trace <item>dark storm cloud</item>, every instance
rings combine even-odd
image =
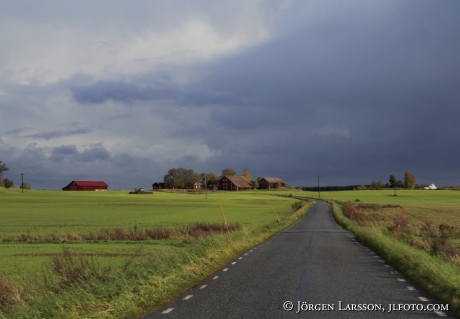
[[[80,162],[92,162],[99,161],[110,162],[112,156],[102,145],[98,144],[91,147],[80,152],[75,145],[64,145],[57,147],[53,148],[51,151],[50,159],[55,162],[71,161]]]
[[[225,145],[224,154],[234,154],[236,164],[246,151],[264,154],[264,161],[271,161],[268,169],[282,174],[279,163],[289,163],[290,168],[312,175],[322,171],[331,176],[330,183],[359,183],[363,180],[386,179],[389,174],[402,174],[406,170],[418,171],[421,182],[436,178],[435,171],[451,171],[451,183],[460,178],[453,160],[460,156],[460,140],[456,137],[459,133],[457,125],[460,114],[458,103],[460,99],[460,64],[458,58],[460,51],[460,28],[456,18],[459,11],[431,4],[421,7],[414,2],[404,2],[381,14],[376,11],[358,10],[358,15],[349,8],[336,16],[332,12],[330,17],[311,25],[301,27],[292,33],[236,56],[218,62],[211,67],[210,75],[202,81],[201,85],[215,91],[225,90],[245,101],[244,108],[222,108],[210,111],[216,127],[222,129],[234,138],[247,144],[247,149],[241,150],[241,143],[224,143],[222,138],[210,141],[212,146]],[[342,127],[348,129],[349,137],[342,136]],[[323,127],[329,127],[332,132],[326,133]],[[449,2],[457,9],[459,4]]]
[[[28,135],[24,136],[27,138],[39,139],[43,139],[48,140],[61,137],[71,136],[75,135],[86,134],[92,132],[92,130],[90,129],[80,128],[82,129],[67,130],[69,131],[63,130],[58,130],[42,132]]]
[[[96,134],[97,120],[106,123],[107,119],[123,119],[123,129],[116,127],[116,120],[107,125],[116,138],[126,135],[125,127],[134,125],[147,136],[156,124],[154,143],[166,154],[152,153],[145,157],[132,156],[116,148],[129,146],[113,143],[110,149],[100,144],[50,146],[45,150],[30,146],[14,159],[21,163],[27,158],[38,171],[41,164],[50,175],[56,171],[67,179],[81,177],[110,176],[109,185],[124,185],[124,178],[136,188],[135,180],[161,180],[169,168],[181,166],[198,171],[213,171],[218,174],[226,167],[234,167],[240,174],[247,166],[254,176],[275,176],[295,185],[315,185],[319,173],[323,184],[336,185],[370,183],[373,179],[386,181],[391,173],[401,180],[408,169],[417,175],[420,183],[460,184],[460,178],[457,161],[460,155],[459,107],[460,95],[460,25],[459,21],[460,1],[326,1],[294,1],[267,30],[267,41],[257,45],[249,44],[234,51],[197,62],[187,60],[175,65],[163,65],[156,71],[125,75],[114,66],[109,78],[96,74],[77,74],[50,86],[14,85],[3,90],[14,97],[26,95],[28,100],[22,104],[32,105],[35,95],[46,101],[62,90],[70,88],[71,99],[69,108],[93,116],[92,129],[61,130],[62,126],[26,136],[41,141],[55,141],[56,137],[92,133]],[[138,31],[133,25],[139,26],[144,19],[155,22],[147,27],[154,33],[170,29],[162,23],[169,18],[151,19],[144,9],[143,18],[129,24],[137,11],[116,3],[101,20],[87,18],[79,11],[78,17],[66,12],[66,19],[59,17],[57,25],[64,25],[68,19],[89,29],[109,25],[116,25],[123,41]],[[209,13],[210,28],[231,34],[236,19],[226,19],[223,28],[217,16]],[[19,119],[26,113],[13,98],[0,106]],[[208,147],[211,154],[206,156],[188,151],[180,152],[185,144]],[[27,133],[10,127],[4,139]],[[179,25],[190,17],[186,12],[173,17]],[[130,26],[126,32],[119,27],[118,18]],[[92,4],[93,11],[102,12],[104,5]],[[164,155],[165,163],[154,163],[158,155]],[[111,114],[109,100],[119,103]],[[139,141],[138,150],[152,142]],[[50,108],[30,109],[39,114]],[[213,7],[215,12],[225,16],[224,11]],[[119,11],[120,6],[127,10],[127,16]],[[193,4],[189,11],[199,12]],[[11,157],[2,160],[10,163],[14,162]],[[199,8],[209,4],[200,1]]]

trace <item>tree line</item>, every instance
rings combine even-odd
[[[223,169],[220,176],[212,172],[208,173],[196,173],[193,169],[179,168],[172,168],[168,170],[168,173],[164,177],[163,181],[169,188],[184,189],[189,189],[194,188],[195,183],[199,183],[202,188],[206,188],[211,189],[214,185],[214,181],[218,180],[224,176],[234,176],[238,175],[236,171],[232,168],[227,168]],[[250,182],[254,189],[259,187],[258,182],[262,177],[259,177],[255,180],[252,179],[252,174],[248,168],[244,168],[244,172],[240,175],[247,178]]]
[[[3,180],[3,172],[5,172],[9,170],[6,163],[3,163],[0,159],[0,187],[9,188],[15,188],[14,182],[11,180],[7,178],[4,178]],[[25,189],[30,189],[30,185],[29,183],[25,183],[20,186],[21,187],[22,187]]]
[[[371,184],[366,185],[364,184],[358,185],[336,186],[320,186],[319,188],[314,186],[310,187],[302,187],[303,190],[310,191],[334,191],[355,190],[378,189],[396,189],[400,188],[409,189],[421,188],[417,183],[417,177],[412,173],[407,170],[404,174],[404,180],[402,181],[397,179],[394,175],[390,175],[387,183],[383,183],[381,179],[377,181],[373,180]]]

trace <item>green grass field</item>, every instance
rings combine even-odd
[[[264,241],[272,235],[293,223],[307,212],[313,202],[302,202],[303,206],[292,207],[299,200],[284,196],[290,192],[297,196],[303,192],[270,191],[210,192],[205,200],[205,193],[168,192],[140,195],[119,191],[99,192],[73,192],[28,190],[23,193],[17,189],[0,189],[0,305],[0,318],[135,318],[179,294],[194,285],[227,262],[238,253]],[[111,236],[94,238],[93,234],[119,233],[136,235],[163,228],[174,235],[165,239],[115,239]],[[223,221],[219,203],[221,203],[229,226],[237,229],[232,232],[233,249],[229,246],[227,235],[222,229]],[[192,229],[197,223],[218,224],[219,230]],[[275,209],[281,221],[278,225]]]
[[[331,199],[354,202],[357,200],[366,203],[409,205],[428,206],[436,205],[447,206],[460,206],[460,191],[454,190],[396,190],[396,197],[393,190],[357,190],[355,191],[337,191],[321,192],[321,199]],[[304,195],[309,194],[313,197],[318,198],[318,192],[303,192]]]
[[[143,254],[147,255],[159,249],[181,249],[181,241],[177,239],[138,241],[104,241],[98,240],[90,241],[60,240],[36,242],[21,242],[21,235],[33,236],[39,235],[45,238],[59,238],[59,235],[73,235],[95,233],[103,229],[123,228],[124,229],[162,227],[172,228],[195,222],[224,223],[218,203],[222,204],[228,223],[239,223],[244,227],[254,228],[261,227],[276,220],[274,208],[281,218],[290,213],[294,200],[278,196],[281,192],[262,192],[258,191],[232,192],[209,192],[206,199],[204,193],[165,192],[143,195],[130,194],[120,191],[98,192],[71,192],[28,190],[23,193],[18,189],[0,189],[0,201],[2,205],[0,212],[0,274],[5,272],[13,276],[26,272],[37,271],[45,261],[49,260],[49,256],[61,252],[64,245],[101,257],[102,263],[119,264],[136,249],[141,249]]]

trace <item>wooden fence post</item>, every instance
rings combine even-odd
[[[228,237],[230,244],[231,249],[233,249],[233,245],[231,236],[226,219],[224,213],[221,203],[219,201],[219,204],[222,216],[223,217],[227,232]]]

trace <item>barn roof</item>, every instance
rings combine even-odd
[[[245,187],[249,187],[251,188],[252,186],[250,182],[246,177],[242,176],[235,176],[237,175],[231,176],[227,175],[223,177],[225,177],[229,179],[233,184],[240,188]]]
[[[108,187],[108,185],[103,181],[79,181],[75,180],[70,183],[74,183],[78,186],[85,187]]]
[[[282,179],[278,178],[270,177],[263,177],[263,180],[264,178],[267,182],[271,183],[275,183],[279,182],[284,183]]]

